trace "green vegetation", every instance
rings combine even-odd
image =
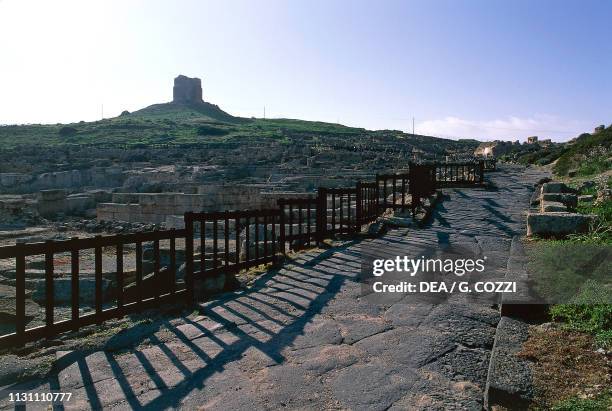
[[[323,136],[334,136],[357,137],[371,132],[364,129],[348,127],[337,124],[286,119],[265,120],[261,119],[242,119],[231,117],[232,121],[219,121],[187,106],[178,106],[168,104],[154,106],[129,114],[92,122],[82,122],[65,125],[18,125],[0,126],[0,143],[5,148],[12,148],[23,145],[49,146],[78,145],[127,145],[137,147],[145,147],[156,144],[174,144],[178,145],[198,143],[202,142],[202,136],[207,136],[206,142],[220,142],[239,141],[245,138],[270,138],[283,141],[288,135],[297,136],[304,134]]]
[[[594,281],[587,281],[583,286],[580,291],[572,300],[570,304],[563,304],[552,306],[549,312],[554,320],[563,322],[566,329],[584,332],[594,335],[598,345],[608,349],[612,346],[612,304],[609,304],[610,298],[609,291],[605,290],[602,285]]]
[[[98,121],[48,125],[18,125],[0,126],[0,143],[4,149],[14,149],[18,147],[58,148],[78,146],[96,146],[118,148],[145,148],[162,145],[181,146],[252,142],[267,139],[278,143],[291,145],[293,141],[303,139],[315,144],[341,144],[355,147],[361,145],[371,150],[371,140],[383,141],[390,145],[401,144],[417,147],[421,151],[431,154],[445,155],[449,152],[471,152],[479,143],[471,139],[456,141],[426,136],[412,135],[394,130],[383,130],[373,131],[331,123],[286,119],[262,119],[233,117],[211,104],[184,105],[167,103],[153,105],[141,110]]]
[[[589,281],[594,281],[600,284],[612,285],[609,273],[610,266],[608,261],[610,250],[609,245],[601,244],[584,243],[562,240],[554,241],[540,241],[532,245],[529,249],[529,257],[528,268],[533,278],[535,290],[543,297],[550,301],[571,302]],[[612,290],[607,290],[608,301],[612,301]]]
[[[576,176],[587,176],[601,173],[612,169],[611,151],[612,149],[612,126],[602,130],[596,134],[590,134],[586,133],[581,135],[573,142],[567,144],[565,149],[558,159],[553,168],[554,172],[558,175],[563,176],[567,175],[572,170],[576,170]]]
[[[60,128],[60,129],[58,133],[61,137],[69,137],[75,135],[78,131],[76,128],[72,127],[66,127],[68,126]]]
[[[612,290],[609,283],[610,261],[610,246],[612,242],[612,200],[600,204],[586,203],[579,203],[578,212],[598,215],[598,222],[589,233],[571,236],[566,240],[557,242],[558,246],[565,247],[580,243],[600,250],[599,258],[591,260],[600,263],[599,267],[603,269],[602,273],[606,272],[607,276],[603,277],[591,276],[597,273],[589,273],[590,278],[597,278],[597,282],[590,280],[585,282],[577,295],[572,298],[569,304],[554,305],[550,309],[551,316],[555,320],[564,322],[564,326],[568,329],[589,333],[595,336],[595,340],[598,345],[607,349],[612,348],[612,304],[610,304]],[[556,286],[566,286],[562,273],[556,281]],[[559,255],[563,255],[564,251],[558,250]]]
[[[593,398],[585,398],[573,397],[562,401],[555,405],[550,409],[553,411],[595,411],[608,410],[612,408],[612,390],[608,390]]]
[[[571,141],[564,143],[543,144],[539,143],[514,146],[505,154],[500,156],[500,160],[514,162],[525,165],[544,165],[553,164],[553,170],[557,176],[593,176],[612,169],[612,126],[600,128],[593,134],[585,133]]]
[[[230,130],[207,125],[201,125],[203,126],[199,126],[197,130],[197,134],[203,136],[209,135],[210,136],[220,136],[224,135],[229,134]]]
[[[600,221],[608,226],[612,226],[612,201],[606,201],[601,203],[597,204],[590,202],[580,202],[577,209],[578,212],[584,214],[597,214],[599,221]]]
[[[541,147],[538,145],[534,145],[534,147],[529,150],[525,153],[520,154],[516,157],[516,161],[520,164],[525,165],[533,164],[543,166],[551,163],[557,159],[564,151],[564,145],[555,145],[548,147]]]
[[[612,348],[612,289],[610,274],[611,266],[610,244],[612,246],[612,200],[601,202],[579,201],[577,212],[597,215],[597,221],[588,233],[571,235],[563,240],[538,241],[532,248],[530,258],[530,272],[537,273],[537,289],[544,294],[555,297],[555,301],[565,301],[569,303],[550,306],[550,315],[556,321],[562,322],[565,329],[592,334],[598,346],[608,349]],[[581,194],[597,194],[598,187],[594,185],[582,190]],[[599,188],[611,187],[612,183],[609,178],[599,182]],[[570,185],[578,186],[578,181],[574,180]],[[608,129],[601,132],[598,136],[611,131]],[[603,137],[598,137],[599,144],[603,141]],[[592,142],[591,135],[585,138]]]

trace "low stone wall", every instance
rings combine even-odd
[[[76,189],[86,187],[112,187],[121,186],[126,178],[122,167],[116,166],[109,167],[94,167],[84,170],[72,170],[48,172],[37,175],[31,175],[16,173],[0,173],[0,186],[4,192],[19,193],[33,193],[41,190],[62,189]]]
[[[302,198],[309,195],[305,193],[263,193],[259,187],[234,185],[235,186],[206,186],[197,188],[198,194],[172,193],[114,193],[112,197],[112,203],[102,203],[97,205],[97,219],[111,221],[143,222],[158,223],[169,222],[171,227],[177,228],[181,227],[178,216],[182,219],[183,214],[190,211],[197,212],[276,208],[278,198]]]
[[[562,237],[570,234],[587,232],[594,221],[596,217],[593,215],[585,215],[573,212],[577,206],[578,200],[577,193],[562,182],[548,182],[543,184],[539,189],[539,194],[533,204],[538,207],[537,212],[532,212],[527,215],[527,236],[545,236]]]
[[[42,190],[37,195],[37,210],[40,216],[47,217],[53,217],[58,214],[73,215],[84,215],[96,208],[96,204],[101,201],[107,201],[110,197],[110,193],[102,190],[97,190],[69,195],[66,189],[55,189],[53,190]]]

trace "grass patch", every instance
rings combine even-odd
[[[574,300],[591,281],[609,288],[612,280],[610,276],[610,246],[603,244],[582,243],[564,240],[554,240],[552,241],[535,241],[527,246],[528,260],[527,268],[533,283],[533,289],[546,301],[550,303],[568,303]],[[612,301],[611,296],[612,290],[608,288],[602,288],[606,293],[607,301]]]
[[[551,411],[595,411],[608,410],[612,409],[612,389],[600,394],[593,398],[585,398],[573,397],[562,401],[552,406]]]
[[[590,202],[581,202],[578,204],[577,211],[582,214],[595,214],[599,217],[599,221],[609,226],[612,225],[612,201],[607,201],[597,204]]]
[[[563,327],[566,329],[589,333],[595,337],[595,341],[597,345],[606,349],[612,348],[612,304],[607,303],[610,299],[610,292],[594,281],[588,281],[582,288],[580,292],[573,298],[570,304],[561,304],[550,307],[550,313],[553,320],[564,322]]]
[[[557,160],[553,168],[554,173],[561,176],[567,175],[570,170],[577,170],[577,175],[584,176],[598,174],[612,169],[612,161],[610,161],[610,152],[612,145],[612,127],[609,127],[596,134],[585,133],[579,136],[572,144],[568,144],[563,152]]]

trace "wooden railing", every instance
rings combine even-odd
[[[358,182],[354,188],[319,188],[316,197],[279,199],[277,209],[197,213],[189,212],[184,215],[185,229],[53,241],[0,247],[0,259],[13,259],[15,270],[15,332],[0,336],[0,347],[15,346],[114,318],[169,302],[182,302],[190,304],[194,301],[194,290],[198,282],[217,274],[233,273],[259,265],[278,261],[288,248],[296,248],[321,242],[336,235],[350,235],[361,231],[363,225],[373,222],[386,210],[411,208],[413,212],[423,198],[439,187],[478,186],[483,184],[485,164],[481,162],[410,165],[408,173],[378,175],[374,182]],[[26,269],[35,256],[44,258],[44,296],[39,296],[45,307],[44,324],[26,329],[26,279]],[[60,260],[66,262],[70,276],[70,317],[56,321],[55,289],[62,273],[55,271]],[[93,250],[93,301],[83,301],[87,293],[79,287],[85,278],[81,274],[82,257],[88,249],[90,259]],[[133,248],[133,264],[126,268],[125,251]],[[167,244],[162,256],[160,241]],[[105,290],[103,283],[115,284]],[[89,307],[91,312],[81,312]]]
[[[174,301],[185,293],[185,284],[176,277],[177,265],[176,240],[185,238],[185,230],[156,231],[132,234],[82,238],[0,247],[0,259],[15,259],[15,332],[7,335],[0,336],[0,346],[20,345],[25,342],[49,337],[68,330],[77,330],[81,327],[101,322],[111,318],[121,317],[130,312],[138,311],[164,303]],[[25,299],[26,295],[26,264],[36,256],[43,257],[45,292],[45,318],[44,325],[26,329]],[[70,274],[70,318],[55,322],[55,288],[56,284],[55,259],[61,254],[64,260],[69,260]],[[92,312],[83,314],[80,309],[84,293],[80,289],[80,279],[81,257],[85,250],[93,251],[94,259],[94,291]],[[103,295],[103,252],[115,254],[115,272],[116,292],[113,296]],[[152,259],[145,279],[143,267],[143,244],[147,242],[152,243]],[[125,267],[124,252],[129,244],[135,247],[135,263],[129,270]],[[163,263],[160,257],[160,241],[169,241],[169,260]]]
[[[486,159],[482,160],[484,163],[484,170],[487,171],[496,171],[497,167],[497,160],[494,158],[484,158]]]
[[[441,163],[435,164],[435,177],[436,187],[463,187],[467,186],[480,185],[484,184],[484,161],[480,161],[478,162],[454,163]]]

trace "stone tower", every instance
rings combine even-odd
[[[203,103],[201,81],[199,78],[190,78],[183,75],[180,75],[174,79],[173,96],[173,103]]]

